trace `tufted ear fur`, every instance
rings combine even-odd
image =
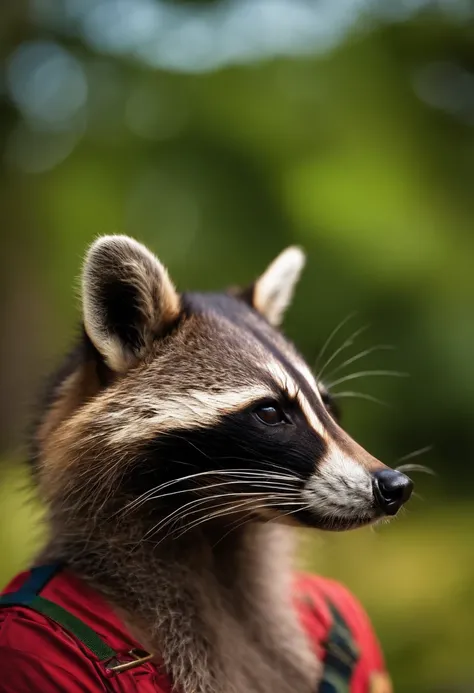
[[[299,247],[291,246],[283,251],[268,267],[244,295],[249,300],[253,307],[265,317],[269,323],[275,326],[279,326],[283,318],[284,314],[292,299],[295,287],[305,263],[305,254]]]
[[[108,365],[114,372],[123,372],[143,358],[156,338],[162,335],[180,315],[180,299],[163,265],[146,247],[129,237],[120,235],[103,236],[95,241],[87,252],[82,275],[82,294],[84,326],[89,337]]]

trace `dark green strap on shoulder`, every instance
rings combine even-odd
[[[49,581],[61,568],[60,563],[35,567],[31,571],[30,576],[21,588],[15,592],[0,596],[0,606],[23,606],[45,615],[71,633],[102,662],[116,657],[117,653],[102,640],[99,635],[82,621],[71,613],[57,604],[40,596],[41,591]]]
[[[341,613],[329,600],[328,605],[332,618],[332,625],[325,644],[326,654],[323,673],[318,693],[349,693],[354,670],[359,658],[359,650],[354,640],[350,630]]]

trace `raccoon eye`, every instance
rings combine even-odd
[[[281,407],[276,403],[265,403],[267,404],[259,405],[254,411],[256,417],[263,423],[270,426],[276,426],[287,422],[287,419]]]

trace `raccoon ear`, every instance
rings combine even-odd
[[[283,318],[284,313],[292,299],[295,287],[305,263],[305,254],[299,247],[291,246],[283,251],[268,267],[244,295],[249,298],[252,306],[266,318],[271,325],[279,326]]]
[[[93,243],[87,253],[82,274],[82,297],[84,326],[89,337],[112,371],[123,372],[139,361],[147,352],[155,339],[164,333],[180,314],[180,299],[163,265],[146,247],[133,239],[122,235],[103,236]]]

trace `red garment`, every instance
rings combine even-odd
[[[170,681],[156,662],[148,662],[118,675],[110,675],[94,654],[78,640],[49,618],[22,606],[5,606],[0,609],[0,693],[171,693]],[[295,594],[304,594],[311,598],[312,604],[298,600],[296,604],[302,623],[319,657],[324,657],[323,643],[331,626],[331,618],[325,598],[329,598],[344,617],[361,652],[352,680],[351,693],[389,693],[390,687],[384,688],[385,678],[377,679],[378,674],[384,674],[384,665],[380,648],[365,612],[351,594],[339,584],[322,578],[303,575],[295,579]],[[100,595],[71,573],[63,570],[53,577],[43,589],[41,595],[66,609],[92,628],[112,649],[124,654],[133,648],[140,648],[140,644],[133,639],[112,609]],[[22,572],[5,588],[4,593],[14,592],[23,584],[28,574]]]

